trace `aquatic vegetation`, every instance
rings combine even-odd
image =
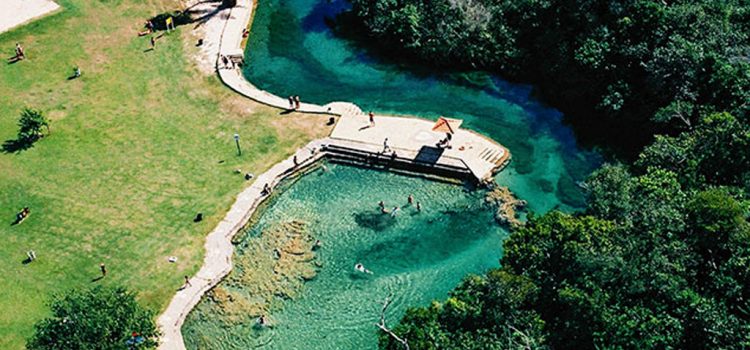
[[[291,299],[298,295],[303,287],[305,281],[315,278],[318,268],[313,250],[315,239],[307,232],[307,224],[300,221],[291,221],[276,224],[256,236],[247,236],[234,258],[234,270],[223,283],[206,294],[206,301],[215,305],[220,321],[227,323],[245,322],[249,319],[269,314],[274,308],[279,306],[279,299]]]
[[[519,220],[517,211],[526,207],[527,203],[525,200],[518,200],[515,196],[507,187],[498,186],[487,192],[485,196],[485,201],[496,208],[495,218],[497,222],[503,225],[508,225],[512,227],[522,225],[522,222]]]

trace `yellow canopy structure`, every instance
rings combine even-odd
[[[456,132],[463,121],[459,119],[455,119],[447,118],[441,116],[438,119],[432,129],[432,131],[441,132],[452,134]]]

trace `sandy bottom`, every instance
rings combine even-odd
[[[31,20],[53,11],[59,8],[59,5],[52,1],[46,0],[0,0],[0,33],[4,32]]]

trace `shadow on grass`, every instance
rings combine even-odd
[[[104,276],[99,276],[101,277],[93,278],[91,281],[92,283],[97,282],[104,278]]]
[[[35,140],[25,139],[17,139],[13,140],[7,140],[3,143],[2,148],[3,153],[16,153],[32,148]]]
[[[208,9],[197,8],[199,5],[207,3],[222,3],[222,0],[205,0],[196,3],[182,11],[178,10],[165,12],[152,17],[149,19],[153,25],[154,32],[159,31],[164,31],[168,30],[166,22],[168,18],[172,18],[174,28],[184,25],[196,23],[196,28],[203,24],[222,11],[229,8],[221,4],[214,8]]]

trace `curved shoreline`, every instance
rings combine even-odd
[[[265,184],[273,188],[283,180],[299,172],[329,154],[337,154],[351,161],[361,161],[392,165],[396,163],[416,168],[422,171],[429,169],[433,171],[465,175],[481,182],[491,179],[493,173],[506,165],[510,158],[508,150],[486,137],[472,131],[461,129],[456,132],[454,139],[457,145],[462,143],[461,152],[447,151],[438,155],[439,159],[428,163],[419,159],[422,150],[429,142],[425,140],[415,142],[412,138],[429,130],[433,122],[418,118],[390,117],[379,116],[378,128],[362,131],[361,125],[367,123],[367,118],[357,105],[347,102],[332,102],[323,106],[305,103],[300,104],[299,112],[343,116],[329,137],[312,141],[256,178],[251,186],[241,192],[224,218],[206,238],[204,263],[198,273],[190,279],[190,286],[177,292],[166,309],[156,320],[161,333],[159,350],[184,350],[185,346],[181,331],[181,327],[190,311],[198,304],[205,293],[219,283],[232,269],[232,257],[235,252],[231,240],[247,223],[261,203],[270,196],[264,192]],[[240,69],[232,67],[223,67],[222,55],[234,61],[243,61],[242,34],[252,18],[253,0],[237,0],[236,6],[228,9],[216,8],[216,14],[224,11],[226,15],[213,15],[208,21],[224,22],[222,30],[203,40],[208,44],[218,43],[218,51],[212,59],[223,83],[236,92],[259,103],[281,109],[288,109],[288,100],[259,89],[245,79]],[[387,156],[381,145],[384,137],[393,136],[393,154]],[[395,130],[397,135],[387,134]],[[463,152],[464,145],[469,148]]]

